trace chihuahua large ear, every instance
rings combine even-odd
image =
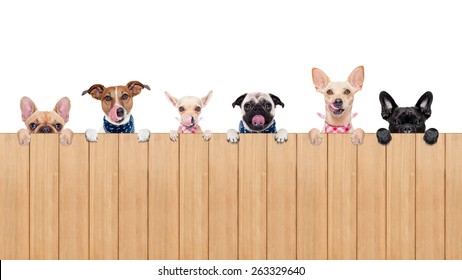
[[[421,96],[415,106],[416,107],[420,109],[420,110],[424,115],[427,120],[431,115],[431,106],[433,98],[432,92],[428,91]]]
[[[71,105],[70,101],[68,97],[64,97],[60,99],[55,106],[54,111],[63,118],[66,123],[68,122],[69,118],[69,114]]]
[[[359,90],[361,90],[363,85],[364,79],[364,67],[362,66],[358,66],[353,70],[349,76],[347,81],[351,84],[350,85]]]
[[[283,106],[281,107],[284,108],[284,104],[280,99],[280,98],[270,93],[271,94],[269,94],[272,99],[276,108],[277,105]]]
[[[330,82],[330,80],[328,76],[320,69],[316,68],[313,68],[312,71],[312,76],[313,82],[317,91],[320,92],[322,92]]]
[[[379,96],[379,98],[382,108],[382,118],[386,120],[388,119],[391,114],[392,114],[394,109],[398,107],[395,101],[394,100],[387,92],[383,91],[382,91]]]
[[[138,81],[131,81],[126,84],[127,88],[132,92],[133,96],[135,96],[141,93],[142,89],[147,88],[145,89],[151,90],[149,86],[147,84],[143,84]]]
[[[20,107],[22,116],[22,120],[25,122],[37,109],[33,101],[28,97],[23,97],[20,102]]]
[[[207,96],[201,98],[202,106],[205,107],[210,100],[212,96],[213,91],[209,91],[209,94],[208,92]]]
[[[88,93],[89,94],[95,99],[100,100],[103,92],[105,88],[103,85],[99,84],[93,84],[89,89],[82,92],[82,96]]]
[[[237,104],[239,107],[243,107],[241,105],[247,94],[246,92],[245,94],[244,94],[240,96],[232,103],[232,107],[234,108]]]
[[[168,100],[176,107],[178,106],[178,99],[172,96],[166,91],[164,92]]]

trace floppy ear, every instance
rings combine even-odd
[[[70,102],[69,98],[65,97],[62,97],[57,103],[54,109],[55,112],[63,118],[66,123],[68,122],[69,118],[69,114],[71,105]]]
[[[33,101],[28,97],[23,97],[20,102],[20,107],[22,115],[22,120],[25,122],[37,109]]]
[[[284,104],[280,99],[280,98],[272,94],[269,94],[273,101],[275,105],[275,107],[278,105],[282,106],[282,108],[284,108]]]
[[[320,92],[322,92],[330,82],[330,80],[328,76],[321,70],[317,68],[313,68],[312,71],[312,76],[313,82],[317,91]]]
[[[398,107],[396,103],[393,99],[387,92],[383,91],[382,91],[379,96],[379,98],[382,108],[382,118],[386,120],[387,120],[392,113],[394,109]]]
[[[133,96],[135,96],[141,93],[142,89],[147,88],[145,89],[151,90],[149,86],[141,83],[138,81],[129,81],[126,86],[132,92]]]
[[[172,96],[167,92],[166,91],[164,92],[168,100],[176,107],[177,107],[178,103],[178,99]]]
[[[210,100],[212,96],[213,91],[209,91],[209,94],[208,92],[207,96],[201,98],[202,106],[205,107]]]
[[[100,100],[103,92],[105,88],[103,85],[99,84],[93,84],[89,89],[82,92],[82,96],[88,93],[89,94],[95,99]]]
[[[432,92],[428,91],[421,96],[415,106],[416,107],[423,113],[426,119],[428,119],[431,115],[431,106],[433,98]]]
[[[349,76],[347,81],[351,84],[350,85],[359,90],[361,90],[363,85],[364,79],[364,67],[362,66],[358,66],[353,70]]]
[[[232,106],[233,108],[237,105],[241,107],[242,103],[246,96],[248,94],[246,93],[240,96],[232,103]]]

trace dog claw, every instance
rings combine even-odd
[[[137,137],[138,142],[145,142],[149,141],[150,137],[150,131],[147,129],[141,129],[138,133],[138,139]]]
[[[211,131],[209,130],[205,130],[203,136],[204,141],[206,141],[206,142],[210,140],[212,136]]]
[[[177,131],[173,130],[171,130],[170,133],[169,137],[172,142],[177,142],[179,136]]]
[[[229,129],[227,132],[227,138],[226,138],[229,143],[233,144],[238,143],[240,139],[239,140],[239,135],[237,131],[233,129]]]

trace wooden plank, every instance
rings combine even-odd
[[[357,151],[356,146],[351,143],[351,135],[331,134],[328,137],[328,259],[356,259],[356,161]]]
[[[266,176],[266,135],[262,134],[254,135],[256,134],[248,135],[241,134],[239,146],[239,244],[239,259],[267,259],[266,248],[267,244],[266,239],[267,234],[266,227],[266,205],[267,201]]]
[[[445,258],[453,260],[462,260],[462,204],[462,160],[462,134],[446,134],[446,194],[445,198],[446,202],[445,217],[446,224],[445,231]]]
[[[196,135],[182,134],[180,137],[180,232],[180,259],[208,259],[208,143],[203,140],[201,135]]]
[[[83,260],[89,258],[89,158],[89,147],[84,134],[74,134],[73,143],[68,146],[59,145],[59,259],[76,259]]]
[[[89,143],[90,149],[90,259],[118,259],[118,198],[118,134],[99,134],[99,139],[97,143]]]
[[[172,142],[169,138],[168,134],[152,134],[149,143],[149,211],[148,215],[149,219],[149,251],[148,253],[149,259],[172,259],[174,260],[179,259],[179,144]]]
[[[387,259],[396,259],[400,260],[407,259],[415,259],[415,155],[415,134],[392,134],[393,140],[387,146]]]
[[[147,241],[148,231],[148,220],[147,216],[148,200],[148,143],[138,143],[136,134],[119,134],[119,259],[126,259],[147,260],[148,243]]]
[[[328,137],[324,136],[322,144],[318,146],[313,145],[310,143],[308,134],[298,134],[297,137],[297,259],[306,260],[327,260],[327,157]]]
[[[58,259],[58,181],[59,159],[58,155],[59,145],[59,139],[57,134],[36,134],[32,136],[30,147],[30,259]]]
[[[416,137],[416,231],[416,259],[440,260],[444,259],[444,232],[445,216],[444,212],[445,204],[445,135],[440,135],[437,143],[433,145],[426,144],[423,139],[423,134],[417,134]]]
[[[16,134],[0,134],[0,233],[0,260],[10,260],[29,259],[29,146],[20,146],[18,142]]]
[[[357,203],[357,259],[370,259],[381,260],[386,259],[386,146],[379,144],[375,134],[366,134],[364,144],[358,146],[358,160]]]
[[[287,260],[296,259],[296,208],[297,204],[296,193],[296,165],[297,159],[296,155],[297,139],[296,134],[290,134],[287,143],[279,144],[274,141],[274,135],[267,135],[267,259],[271,259],[275,260],[282,259]]]
[[[230,260],[237,259],[238,255],[238,145],[226,142],[226,134],[214,134],[212,139],[209,143],[209,259],[221,259]]]

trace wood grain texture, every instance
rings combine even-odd
[[[67,146],[59,145],[59,259],[67,259],[82,260],[89,259],[89,159],[89,147],[84,134],[74,134],[72,145]]]
[[[357,259],[366,259],[381,260],[386,259],[386,146],[379,144],[374,134],[366,134],[364,143],[358,147],[358,155],[357,162],[358,166],[357,197]]]
[[[118,196],[118,159],[119,155],[118,148],[118,134],[99,134],[99,139],[97,143],[89,143],[90,149],[90,259],[105,259],[109,260],[118,259],[118,238],[119,240],[118,229],[119,222],[118,217],[118,209],[119,205]]]
[[[272,259],[274,260],[283,259],[289,260],[296,259],[296,209],[297,204],[296,193],[296,166],[297,158],[296,156],[297,138],[295,134],[289,134],[289,139],[286,143],[280,144],[276,143],[274,139],[274,135],[267,135],[267,259]]]
[[[138,143],[136,134],[119,134],[119,234],[119,259],[125,259],[146,260],[148,248],[148,178],[148,142]]]
[[[445,197],[446,205],[445,213],[446,217],[445,234],[445,258],[452,260],[462,260],[462,254],[462,190],[462,134],[446,134],[446,192]]]
[[[209,143],[209,259],[216,259],[233,260],[238,258],[238,144],[231,144],[226,141],[226,134],[214,134],[212,139]]]
[[[180,259],[208,259],[208,162],[208,143],[203,140],[201,135],[182,134],[180,137],[180,232]]]
[[[415,259],[415,160],[415,134],[393,134],[391,143],[387,145],[387,259]]]
[[[0,260],[20,260],[29,259],[29,146],[20,146],[16,134],[0,134]]]
[[[266,177],[266,172],[267,168],[266,163],[266,148],[267,136],[263,134],[253,135],[246,135],[240,134],[239,153],[239,259],[258,259],[262,260],[267,258],[266,249],[267,244],[266,211],[267,198]]]
[[[60,146],[58,135],[34,134],[32,137],[30,145],[30,259],[51,260],[58,260],[58,178],[59,162],[58,151]]]
[[[416,232],[416,259],[443,260],[445,256],[444,247],[444,239],[445,211],[444,207],[445,199],[445,135],[440,135],[437,143],[433,145],[426,144],[423,139],[423,134],[417,134],[416,137]]]
[[[150,259],[163,260],[175,260],[179,259],[179,146],[178,142],[175,143],[170,140],[168,134],[152,134],[149,143],[149,231],[149,250],[148,255]]]
[[[324,136],[322,144],[318,146],[313,145],[310,143],[308,134],[298,134],[297,137],[297,259],[304,260],[327,260],[327,167],[327,157],[328,137]]]

